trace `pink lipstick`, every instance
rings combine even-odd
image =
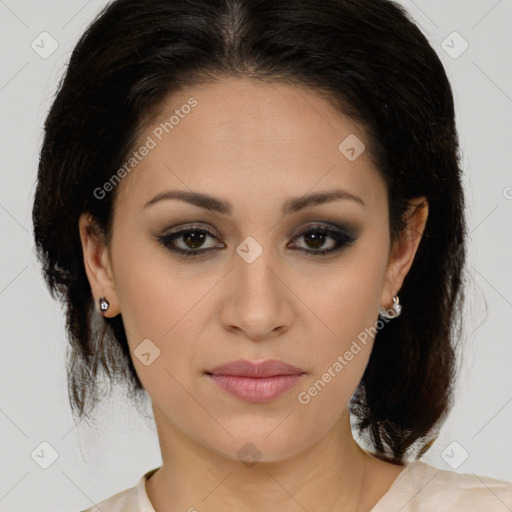
[[[260,403],[271,401],[294,387],[306,372],[299,368],[277,360],[267,360],[259,362],[253,362],[246,360],[237,360],[207,371],[206,375],[219,387],[234,396],[247,402]]]

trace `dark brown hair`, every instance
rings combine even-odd
[[[349,406],[359,428],[382,457],[400,464],[411,450],[417,458],[427,449],[451,407],[456,374],[456,344],[461,332],[466,233],[458,138],[455,125],[452,91],[440,59],[403,7],[389,0],[117,0],[106,6],[78,41],[45,123],[33,212],[34,235],[38,253],[50,291],[65,304],[69,344],[68,375],[69,396],[73,413],[82,420],[100,399],[99,376],[126,383],[136,397],[144,391],[131,359],[121,314],[113,318],[98,317],[85,271],[77,221],[83,212],[90,212],[105,240],[110,240],[112,214],[117,188],[101,200],[94,194],[122,165],[146,125],[173,91],[228,76],[309,86],[329,99],[334,107],[364,127],[371,156],[388,189],[390,240],[395,241],[405,225],[404,215],[411,199],[426,195],[429,205],[428,221],[413,264],[399,293],[404,312],[378,331],[370,360]]]

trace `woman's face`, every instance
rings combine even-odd
[[[388,265],[390,250],[387,192],[362,143],[367,144],[364,132],[311,91],[293,86],[228,79],[202,86],[191,87],[171,97],[158,120],[149,127],[138,143],[137,167],[129,169],[119,185],[109,257],[112,273],[89,275],[96,297],[103,295],[111,302],[107,317],[121,312],[136,370],[151,400],[161,429],[173,429],[196,442],[235,459],[248,441],[258,449],[262,460],[278,460],[295,454],[321,439],[337,424],[362,376],[370,355],[379,306],[389,307],[411,262],[406,253],[394,272]],[[208,375],[216,367],[241,359],[252,361],[279,360],[301,370],[302,375],[283,377],[277,366],[267,379]],[[201,196],[201,200],[185,201],[162,195],[175,191]],[[308,200],[316,194],[332,194],[331,200]],[[169,234],[184,230],[173,238]]]

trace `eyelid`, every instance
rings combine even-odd
[[[292,241],[287,244],[287,248],[297,251],[309,257],[324,257],[333,256],[337,253],[353,245],[357,240],[359,236],[355,229],[345,225],[341,226],[328,221],[313,221],[300,229],[298,233],[294,233]],[[188,225],[181,225],[166,231],[160,235],[156,235],[157,241],[170,251],[184,258],[188,257],[197,258],[206,257],[211,253],[217,252],[216,249],[222,249],[224,244],[221,237],[213,226],[204,226],[200,225],[196,222]],[[179,240],[182,234],[195,231],[204,233],[208,238],[219,240],[221,242],[213,247],[193,249],[183,249],[171,246],[175,240]],[[312,231],[324,232],[324,234],[335,241],[335,247],[330,249],[320,250],[293,247],[295,240]]]
[[[217,238],[221,240],[222,236],[212,225],[205,226],[198,223],[194,223],[190,224],[186,224],[177,226],[170,229],[166,229],[162,232],[161,236],[167,236],[184,231],[195,231],[193,230],[209,232]]]
[[[297,237],[313,229],[328,229],[343,234],[352,239],[358,238],[359,234],[359,230],[351,225],[344,222],[339,224],[329,221],[312,221],[301,228],[296,233],[296,228],[291,229],[286,235],[287,238],[293,237]],[[197,221],[190,224],[179,225],[169,229],[164,229],[160,235],[164,237],[172,234],[181,232],[185,230],[199,230],[209,232],[218,239],[222,239],[222,235],[211,224],[203,225]]]
[[[313,257],[318,256],[324,256],[333,255],[347,247],[351,246],[358,240],[358,235],[352,234],[350,229],[344,229],[336,226],[331,228],[329,223],[324,223],[320,222],[312,225],[308,225],[301,229],[293,238],[291,244],[305,234],[312,232],[323,232],[328,237],[335,241],[336,245],[333,249],[322,250],[304,249],[296,249],[299,251]]]
[[[295,235],[296,237],[301,235],[311,230],[311,229],[328,230],[336,232],[347,236],[347,238],[356,239],[359,235],[357,229],[353,228],[349,225],[342,223],[340,225],[327,221],[314,221],[301,228]],[[291,237],[294,233],[294,230],[290,234]]]

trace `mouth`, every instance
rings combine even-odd
[[[238,360],[214,368],[205,372],[207,377],[220,388],[235,397],[244,401],[252,403],[264,403],[275,399],[296,386],[306,372],[300,368],[277,360],[267,360],[259,362],[254,362],[246,360]]]

